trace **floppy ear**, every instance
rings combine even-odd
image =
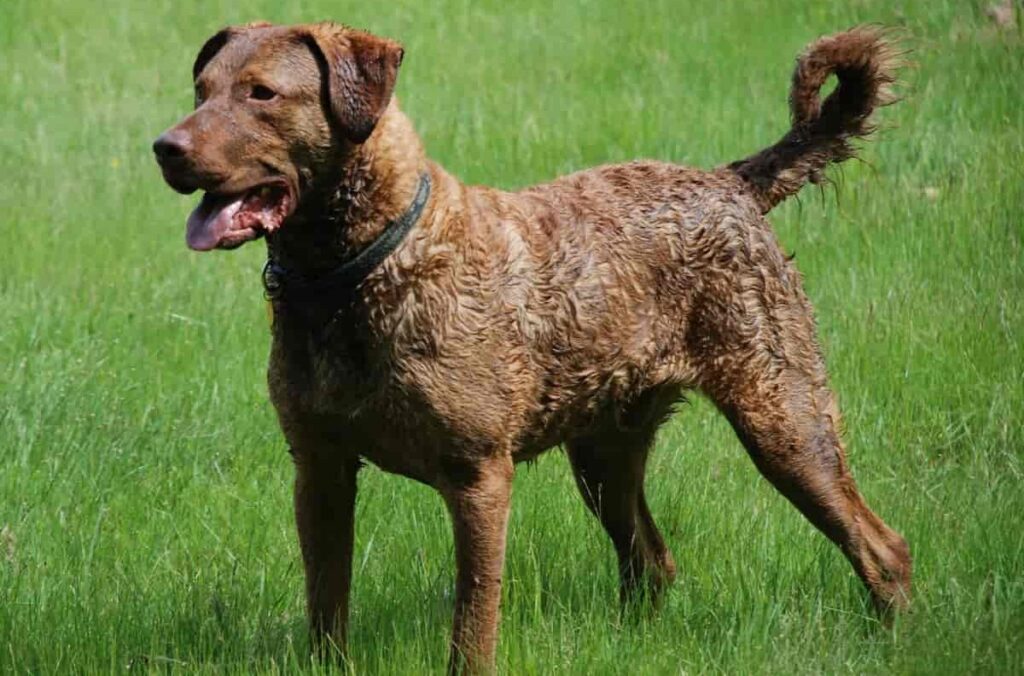
[[[231,28],[224,28],[207,40],[201,48],[197,56],[192,69],[193,75],[193,80],[197,79],[199,75],[209,62],[223,47],[228,41],[231,35]]]
[[[325,99],[329,101],[330,116],[349,140],[355,143],[362,143],[369,137],[390,101],[405,51],[397,42],[336,24],[326,23],[310,26],[306,35],[314,52],[320,63],[324,79]]]
[[[200,50],[193,65],[193,80],[197,79],[199,75],[216,54],[224,47],[232,36],[250,29],[272,27],[271,23],[264,21],[257,21],[239,26],[227,27],[221,30],[207,40]]]

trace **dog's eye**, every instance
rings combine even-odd
[[[263,85],[254,85],[250,92],[250,98],[263,101],[271,100],[277,96],[277,93],[271,89]]]

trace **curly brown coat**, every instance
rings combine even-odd
[[[648,511],[643,489],[646,458],[656,431],[685,389],[700,389],[725,413],[760,471],[846,555],[882,610],[908,602],[912,564],[906,542],[865,506],[847,467],[839,432],[840,419],[815,334],[814,317],[797,272],[763,214],[853,152],[852,140],[869,134],[871,112],[888,102],[899,55],[877,28],[858,28],[813,42],[798,60],[790,96],[794,126],[778,143],[744,160],[708,172],[649,160],[598,167],[517,192],[466,186],[430,160],[392,93],[404,51],[396,42],[328,23],[290,27],[256,24],[224,30],[205,44],[194,67],[198,109],[158,139],[155,150],[168,182],[180,192],[207,191],[188,223],[188,242],[195,249],[230,248],[264,235],[274,263],[312,278],[339,266],[374,241],[409,208],[424,173],[433,186],[424,210],[408,236],[352,290],[275,300],[269,390],[296,464],[295,508],[306,575],[309,613],[314,633],[344,644],[351,566],[356,477],[362,459],[433,486],[443,495],[454,522],[457,574],[451,669],[486,670],[493,661],[513,465],[556,445],[566,448],[583,500],[605,527],[619,557],[623,601],[639,590],[656,597],[675,575],[674,563]],[[831,73],[840,85],[823,103],[818,90]]]

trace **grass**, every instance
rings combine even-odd
[[[814,3],[579,2],[330,3],[5,0],[0,31],[0,242],[0,671],[44,673],[159,671],[251,673],[310,670],[290,495],[291,467],[267,400],[263,374],[270,335],[257,277],[265,253],[258,243],[232,254],[194,255],[183,247],[184,218],[192,205],[163,186],[147,148],[153,138],[191,106],[190,63],[203,40],[221,25],[262,17],[283,23],[331,17],[400,38],[408,48],[398,92],[433,156],[466,181],[518,187],[592,164],[643,156],[708,167],[737,158],[774,141],[786,128],[785,100],[792,58],[809,39],[865,20],[901,26],[915,50],[904,102],[882,114],[887,130],[838,176],[839,198],[810,189],[772,214],[782,240],[799,258],[847,422],[851,463],[869,503],[910,540],[916,563],[915,608],[889,629],[877,624],[846,561],[758,476],[726,423],[699,397],[662,430],[648,480],[649,500],[683,573],[659,615],[620,620],[612,549],[571,488],[567,462],[557,450],[517,474],[498,662],[507,673],[1020,673],[1024,668],[1024,176],[1024,32],[991,25],[980,1]],[[370,469],[360,483],[350,665],[354,673],[421,673],[444,668],[454,569],[448,518],[432,490]]]

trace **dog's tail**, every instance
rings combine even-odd
[[[754,155],[729,165],[749,186],[765,214],[785,198],[798,192],[805,183],[819,183],[828,164],[841,162],[855,156],[854,139],[867,137],[876,129],[870,118],[876,108],[890,104],[897,100],[892,91],[896,71],[902,63],[902,53],[888,38],[884,30],[874,27],[863,26],[816,40],[798,57],[789,98],[792,118],[792,128],[778,143]],[[819,95],[820,89],[831,74],[837,75],[838,86],[823,102]]]

